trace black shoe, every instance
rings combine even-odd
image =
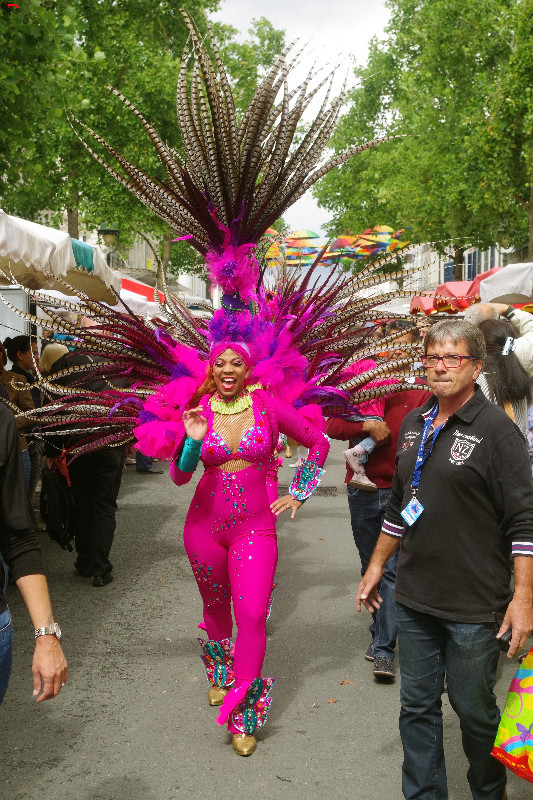
[[[373,643],[371,643],[365,653],[364,658],[368,661],[372,662],[374,661],[373,648]]]
[[[113,576],[111,572],[107,572],[102,575],[95,575],[93,579],[93,587],[102,587],[108,584],[113,581]]]
[[[141,474],[163,474],[163,471],[161,470],[150,469],[146,470],[142,470],[138,469],[140,470],[136,470],[136,473]]]
[[[392,661],[390,659],[383,657],[375,657],[374,661],[373,672],[374,676],[380,678],[386,678],[392,680],[395,678],[395,668]]]
[[[93,577],[93,571],[88,567],[80,565],[77,560],[74,564],[74,568],[79,575],[85,578]]]

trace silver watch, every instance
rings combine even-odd
[[[51,626],[47,626],[35,629],[34,634],[35,632],[35,638],[45,635],[55,635],[59,641],[61,638],[61,630],[58,624],[59,623],[55,623]]]

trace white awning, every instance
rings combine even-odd
[[[117,300],[112,288],[119,294],[121,286],[120,278],[108,266],[104,256],[98,247],[73,239],[65,232],[9,215],[0,209],[0,285],[10,285],[14,282],[31,289],[48,288],[64,293],[68,291],[60,279],[92,299],[113,304]]]

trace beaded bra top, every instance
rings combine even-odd
[[[248,467],[252,464],[269,461],[271,456],[271,437],[270,430],[266,416],[257,408],[254,403],[240,413],[225,415],[211,412],[212,418],[208,420],[209,429],[202,446],[201,457],[204,464],[223,468],[227,471],[234,472]],[[236,444],[232,450],[232,443]]]

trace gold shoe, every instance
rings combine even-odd
[[[241,733],[237,734],[234,734],[232,740],[233,748],[238,755],[243,756],[249,756],[255,751],[257,743],[256,738],[252,735]]]
[[[229,691],[229,689],[224,687],[220,687],[215,684],[213,684],[208,692],[208,702],[210,706],[221,706],[225,698]]]

